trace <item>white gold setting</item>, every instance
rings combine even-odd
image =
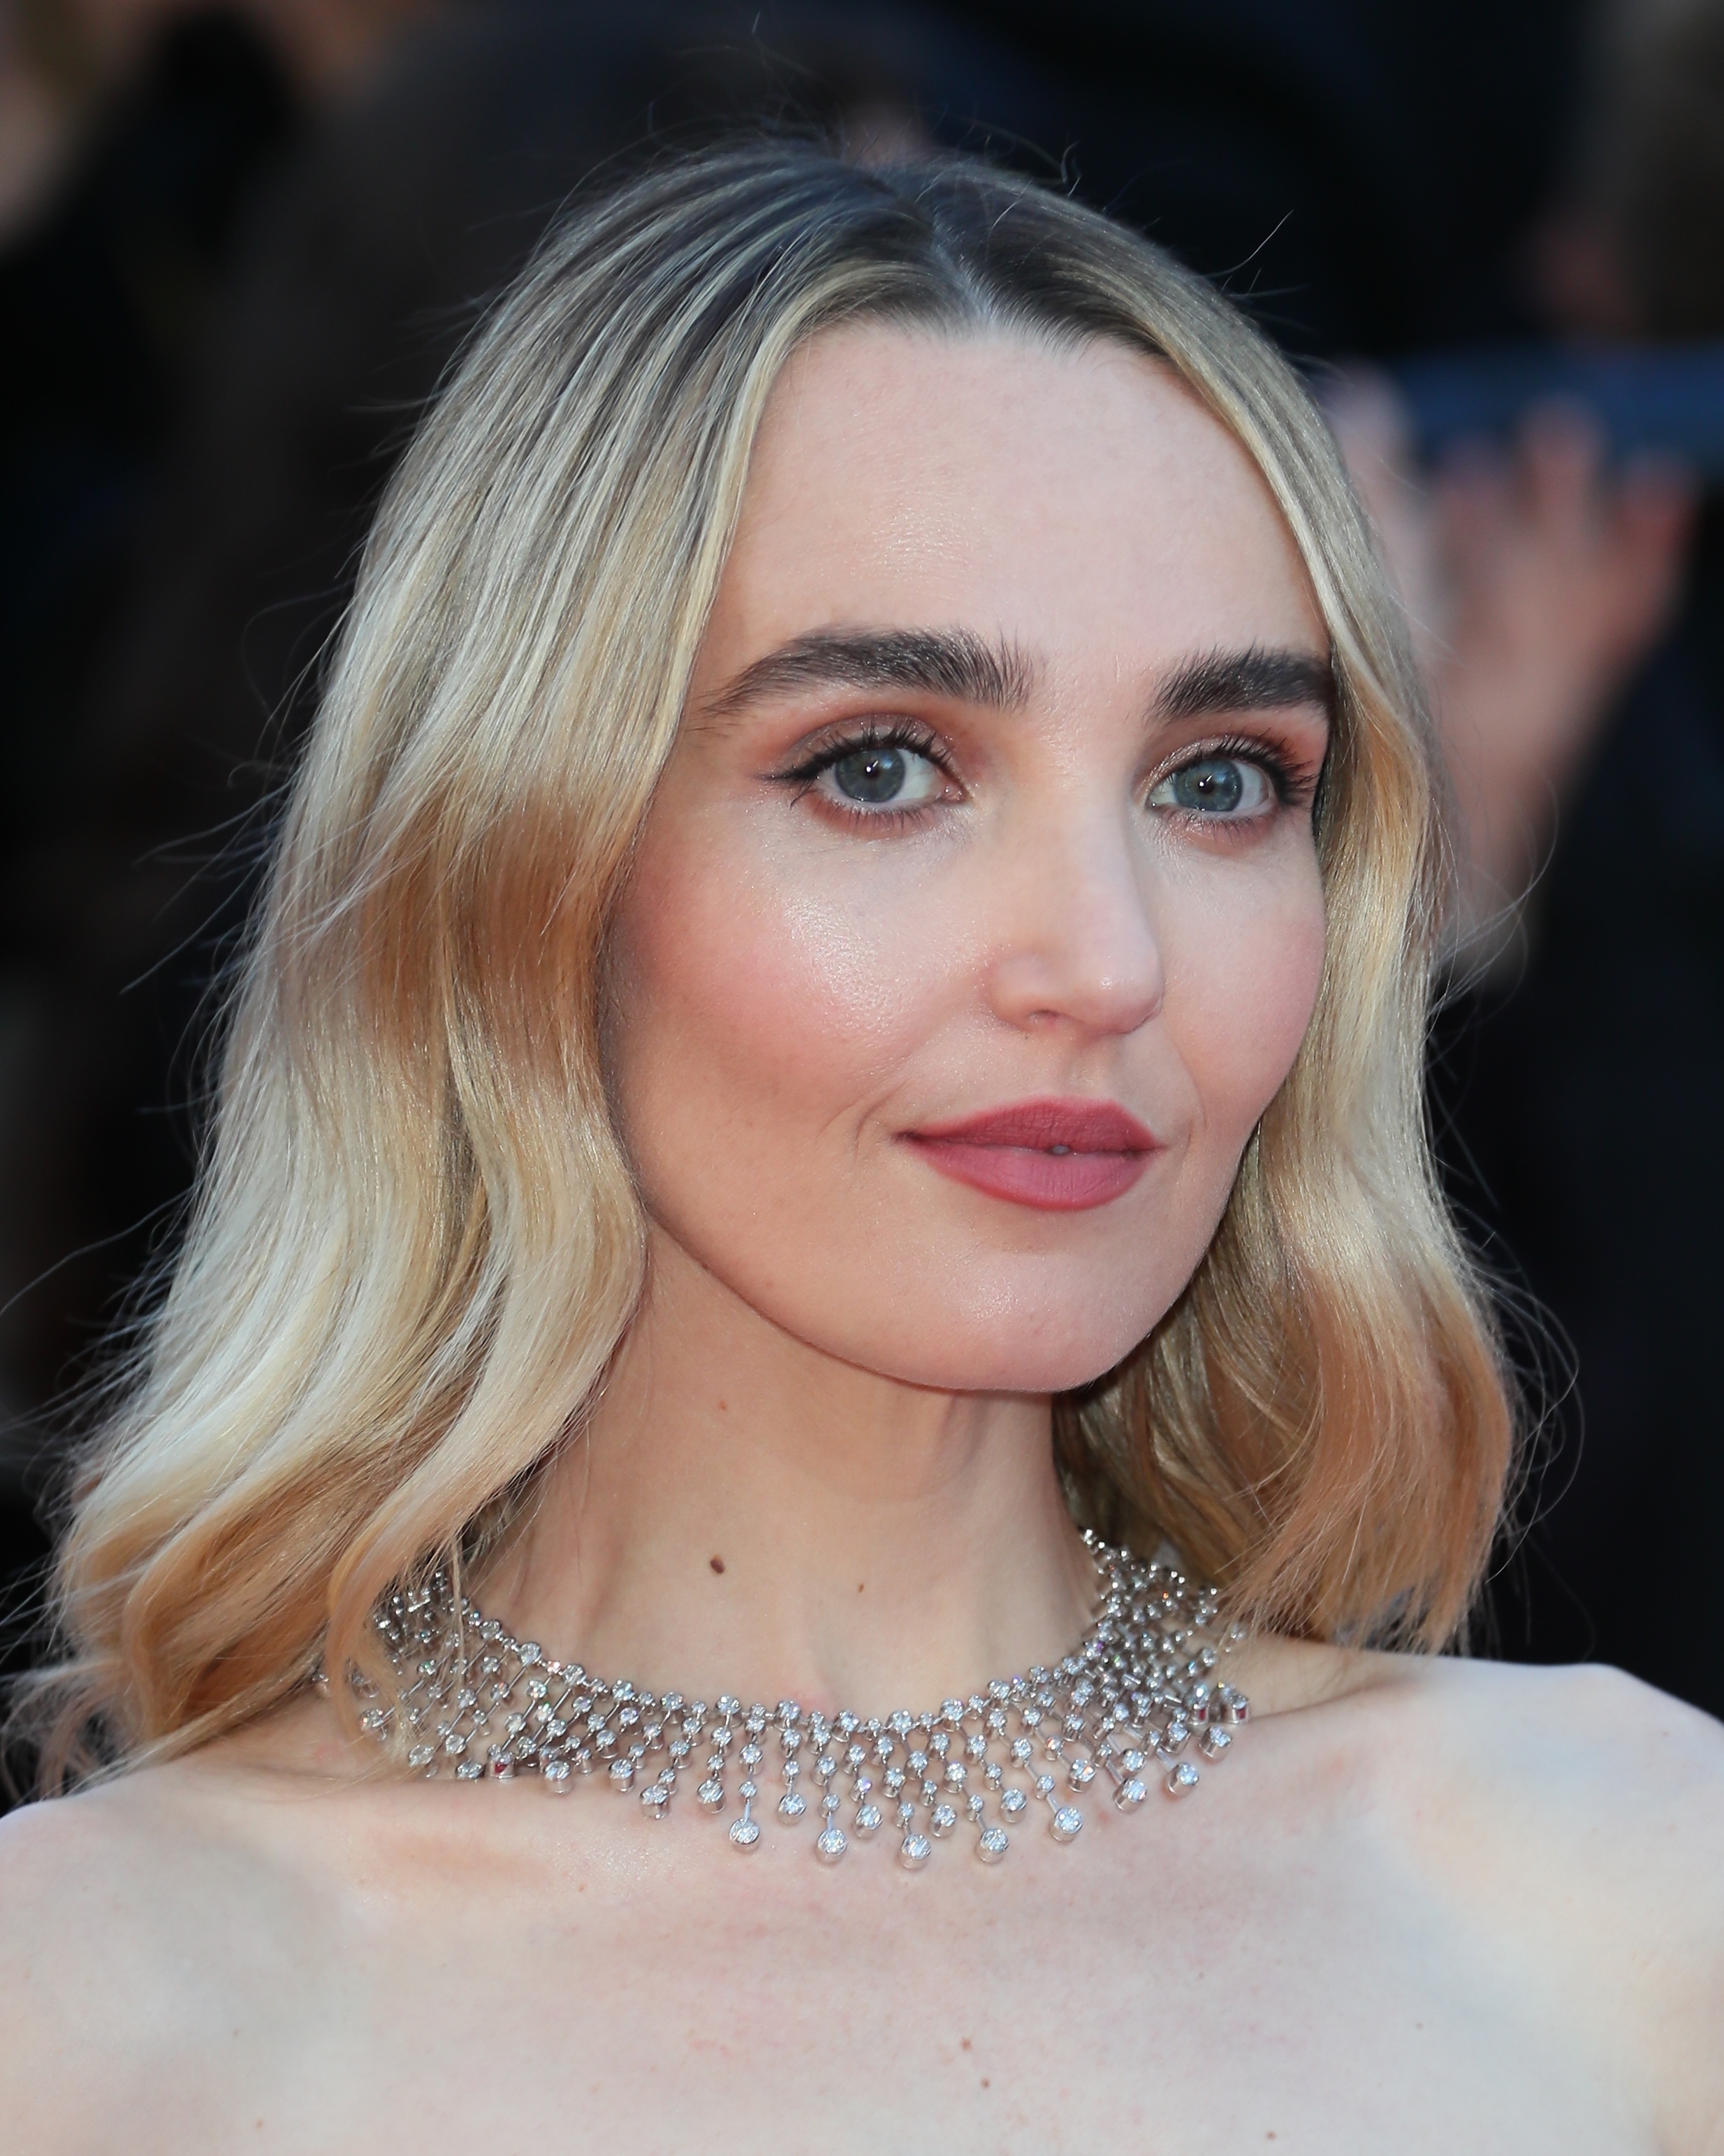
[[[1074,1795],[1099,1789],[1125,1813],[1143,1804],[1153,1781],[1172,1799],[1187,1795],[1201,1777],[1191,1752],[1219,1762],[1249,1712],[1244,1695],[1213,1677],[1223,1654],[1244,1636],[1242,1626],[1221,1625],[1216,1591],[1085,1534],[1099,1574],[1096,1614],[1080,1645],[1052,1670],[1039,1666],[917,1715],[901,1709],[880,1718],[819,1712],[785,1700],[772,1709],[722,1694],[714,1704],[600,1678],[511,1636],[454,1592],[444,1573],[387,1599],[376,1619],[398,1679],[398,1706],[370,1705],[361,1720],[383,1743],[403,1741],[407,1764],[427,1778],[503,1779],[536,1773],[551,1794],[566,1794],[574,1778],[600,1774],[654,1820],[665,1817],[684,1776],[700,1775],[694,1796],[701,1810],[730,1818],[727,1839],[740,1854],[752,1853],[763,1838],[762,1813],[789,1827],[812,1813],[818,1821],[813,1854],[829,1865],[893,1821],[904,1868],[923,1869],[937,1842],[964,1835],[983,1863],[1003,1860],[1013,1829],[1045,1807],[1051,1838],[1069,1845],[1085,1824]]]

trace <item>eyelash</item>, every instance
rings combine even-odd
[[[1266,774],[1280,807],[1304,808],[1314,799],[1321,774],[1296,761],[1272,740],[1233,736],[1194,745],[1157,773],[1149,783],[1149,791],[1192,764],[1213,758],[1229,758],[1255,766]],[[1199,819],[1220,826],[1224,819]]]
[[[793,765],[777,774],[782,782],[798,788],[792,798],[799,801],[811,793],[822,773],[849,755],[879,749],[907,749],[927,760],[952,779],[956,777],[947,749],[936,733],[921,723],[908,719],[886,721],[868,720],[842,732],[823,737]],[[892,833],[921,823],[938,803],[921,803],[906,807],[846,809],[842,804],[828,800],[823,803],[827,812],[875,833]]]
[[[871,750],[904,748],[926,758],[952,779],[956,777],[947,747],[931,729],[919,722],[907,720],[870,721],[824,738],[777,776],[780,782],[797,788],[793,799],[803,799],[825,771],[849,755]],[[1214,757],[1233,757],[1263,770],[1281,808],[1304,808],[1313,803],[1321,785],[1321,767],[1314,771],[1290,757],[1273,741],[1230,735],[1192,746],[1147,782],[1147,792],[1193,763]],[[921,823],[937,803],[849,811],[829,801],[825,808],[854,824],[887,833]],[[1214,830],[1244,828],[1224,819],[1192,817]]]

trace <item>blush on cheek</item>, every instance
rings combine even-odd
[[[844,1138],[899,1065],[931,990],[926,945],[890,909],[859,910],[781,889],[768,873],[730,874],[690,848],[681,864],[644,851],[613,937],[613,1081],[638,1168],[651,1194],[654,1161],[704,1157],[712,1182],[747,1181],[755,1201],[769,1199],[772,1178],[789,1172],[810,1144]]]
[[[1204,1124],[1217,1143],[1232,1147],[1234,1160],[1289,1073],[1309,1027],[1321,980],[1325,953],[1325,930],[1320,907],[1282,913],[1230,943],[1225,970],[1205,969],[1205,978],[1192,984],[1191,1022],[1183,1030],[1184,1052],[1202,1102]]]
[[[1253,1030],[1258,1040],[1257,1086],[1260,1098],[1252,1119],[1255,1122],[1286,1078],[1309,1029],[1321,983],[1326,952],[1325,927],[1320,916],[1288,936],[1275,964],[1265,967],[1256,992]]]

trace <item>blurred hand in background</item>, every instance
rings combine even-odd
[[[1610,465],[1600,434],[1583,409],[1554,403],[1532,411],[1508,453],[1480,442],[1429,471],[1419,465],[1406,407],[1386,376],[1361,371],[1337,377],[1326,400],[1332,427],[1409,613],[1453,790],[1458,825],[1457,947],[1485,956],[1501,945],[1551,850],[1562,799],[1580,778],[1624,684],[1669,627],[1677,608],[1696,508],[1696,489],[1680,469],[1650,459]]]

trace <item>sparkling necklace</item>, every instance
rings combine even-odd
[[[892,1820],[900,1833],[899,1861],[911,1871],[926,1865],[933,1845],[969,1826],[980,1861],[998,1863],[1009,1849],[1009,1830],[1045,1805],[1053,1840],[1068,1845],[1080,1833],[1084,1815],[1070,1797],[1098,1785],[1124,1813],[1140,1808],[1154,1779],[1171,1798],[1186,1795],[1201,1778],[1190,1751],[1217,1762],[1249,1712],[1245,1696],[1212,1676],[1223,1654],[1245,1636],[1243,1626],[1220,1625],[1216,1591],[1085,1534],[1099,1576],[1095,1615],[1079,1645],[1052,1670],[1038,1666],[919,1715],[901,1709],[880,1718],[819,1712],[783,1700],[773,1710],[724,1694],[711,1704],[672,1691],[658,1695],[547,1657],[536,1642],[518,1642],[454,1591],[445,1573],[383,1603],[376,1619],[398,1681],[398,1706],[372,1705],[361,1720],[384,1742],[399,1716],[409,1765],[428,1778],[505,1779],[534,1771],[553,1794],[598,1772],[655,1819],[666,1816],[683,1776],[705,1770],[694,1794],[703,1810],[718,1816],[741,1804],[727,1833],[737,1851],[752,1851],[762,1838],[762,1783],[770,1773],[779,1786],[773,1810],[789,1825],[817,1811],[816,1856],[830,1865]]]

